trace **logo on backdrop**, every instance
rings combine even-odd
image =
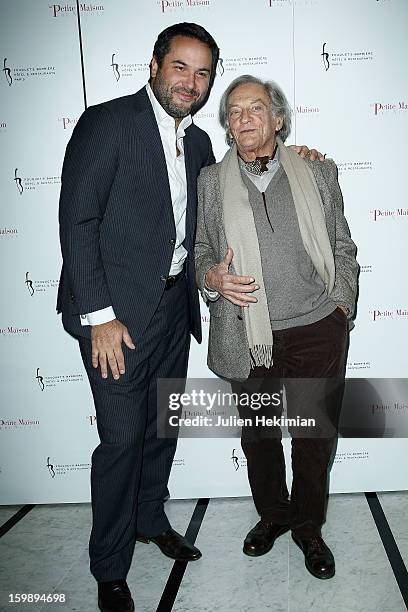
[[[73,128],[76,124],[79,118],[75,117],[63,117],[58,119],[59,122],[61,122],[64,130],[69,130]]]
[[[0,334],[2,335],[21,336],[25,336],[31,333],[30,329],[26,327],[18,327],[14,325],[8,325],[5,327],[0,327]]]
[[[30,419],[19,417],[12,418],[0,418],[0,430],[24,430],[31,429],[38,430],[40,426],[40,420],[36,418],[30,418]]]
[[[343,50],[328,51],[327,42],[322,43],[322,50],[320,54],[321,59],[325,72],[332,68],[349,67],[359,65],[370,62],[374,59],[374,52],[371,50],[359,50],[355,51]]]
[[[241,467],[246,468],[247,466],[247,462],[245,456],[242,455],[236,448],[232,449],[232,453],[230,459],[235,472],[237,472]]]
[[[95,424],[97,419],[96,415],[88,415],[86,418],[86,419],[91,427]]]
[[[210,7],[212,0],[156,0],[156,4],[163,14],[164,13],[173,11],[176,9],[189,9]]]
[[[32,280],[30,280],[29,276],[29,272],[26,272],[25,283],[26,286],[29,293],[31,297],[34,296],[35,291]]]
[[[377,208],[370,211],[371,219],[375,222],[383,221],[392,219],[395,221],[403,221],[408,219],[408,208],[386,209],[381,209]]]
[[[364,160],[360,161],[354,161],[336,162],[337,167],[339,176],[340,176],[346,173],[361,171],[370,171],[374,169],[374,164],[372,160]]]
[[[24,180],[19,172],[18,168],[15,168],[14,172],[14,176],[13,180],[20,195],[21,195],[26,191],[33,191],[46,186],[51,185],[59,185],[61,181],[59,176],[38,176],[30,177],[24,176]]]
[[[323,43],[322,51],[321,55],[323,59],[323,64],[326,72],[330,67],[329,56],[329,54],[325,49],[327,42]]]
[[[37,368],[36,375],[36,379],[38,383],[38,385],[42,392],[45,388],[44,382],[44,378],[40,375],[40,370],[41,369]]]
[[[224,59],[221,57],[219,57],[217,65],[217,69],[219,76],[221,76],[222,77],[225,71],[224,64]]]
[[[47,463],[46,465],[48,469],[49,473],[52,479],[53,478],[55,477],[55,473],[54,466],[51,462],[50,464],[50,457],[47,457]]]
[[[56,387],[61,384],[72,383],[83,383],[84,379],[82,373],[69,374],[57,375],[46,375],[44,376],[40,374],[40,368],[37,368],[35,378],[39,387],[41,391],[48,390]]]
[[[225,58],[219,58],[217,65],[217,71],[219,76],[221,77],[227,72],[242,72],[245,70],[247,71],[252,68],[258,66],[266,66],[269,62],[269,57],[260,55],[258,56],[241,56]]]
[[[69,15],[77,15],[76,6],[72,6],[67,4],[50,4],[49,7],[53,18],[61,17]],[[83,3],[81,2],[79,6],[80,9],[80,13],[87,14],[96,14],[100,13],[104,11],[104,5],[102,4]]]
[[[403,308],[385,308],[383,309],[373,309],[370,311],[370,317],[373,322],[383,321],[392,319],[393,320],[403,320],[408,321],[408,310]]]
[[[374,112],[374,116],[379,116],[386,115],[391,113],[395,114],[403,112],[408,110],[408,102],[403,100],[396,102],[377,102],[370,105]]]
[[[54,292],[58,289],[59,283],[59,279],[36,279],[32,280],[30,277],[30,272],[26,272],[25,277],[25,283],[28,293],[32,297],[36,294],[42,294],[47,292],[50,290]]]
[[[116,82],[123,78],[135,75],[136,73],[145,72],[149,72],[149,64],[144,62],[120,63],[117,60],[117,52],[111,54],[111,62],[109,65],[111,69]]]
[[[236,472],[239,468],[240,467],[239,464],[238,456],[235,453],[235,449],[233,449],[231,459],[235,470]]]
[[[347,362],[347,371],[366,370],[372,369],[371,368],[371,361],[355,361],[353,362]]]
[[[9,86],[11,86],[13,82],[13,79],[11,73],[11,69],[6,65],[7,59],[8,58],[4,58],[3,63],[3,73],[7,82]]]
[[[112,55],[111,64],[112,70],[116,80],[118,82],[121,76],[119,70],[119,64],[114,61],[115,55],[117,54],[113,53]]]
[[[47,467],[50,477],[53,478],[66,475],[73,472],[79,472],[85,470],[89,472],[91,467],[91,463],[81,463],[65,464],[51,463],[51,457],[47,457],[47,461],[45,465]]]
[[[299,105],[296,105],[296,114],[301,115],[307,115],[305,116],[311,115],[315,115],[320,113],[320,108],[317,106],[306,106],[301,104],[297,104]]]
[[[13,66],[12,70],[8,65],[8,58],[3,58],[3,67],[2,71],[5,79],[8,85],[9,86],[26,81],[31,78],[46,78],[57,75],[55,66],[49,65],[45,61],[43,65],[35,66]]]
[[[0,229],[0,237],[12,237],[14,238],[18,236],[18,232],[19,232],[18,228],[14,228],[5,227],[1,228]]]
[[[24,190],[23,184],[22,183],[22,179],[18,174],[18,168],[15,168],[14,175],[14,181],[18,190],[19,194],[22,195]]]

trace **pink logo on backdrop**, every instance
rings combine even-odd
[[[375,116],[380,116],[392,112],[394,113],[406,111],[408,110],[408,102],[403,100],[396,102],[376,102],[370,105],[373,109]]]
[[[296,105],[296,113],[305,115],[316,114],[320,113],[320,108],[317,106],[307,106],[299,104],[300,105]]]
[[[78,118],[62,117],[61,121],[62,121],[63,128],[64,130],[68,129],[72,129],[74,127],[78,120]]]
[[[370,311],[372,320],[374,322],[389,320],[391,319],[395,320],[402,319],[408,320],[408,310],[403,308],[387,308],[383,309],[374,309]]]
[[[53,4],[49,5],[49,8],[54,19],[55,18],[65,16],[69,14],[76,14],[76,6],[65,3],[66,4]],[[81,2],[79,6],[81,13],[99,13],[104,11],[104,5],[102,4],[85,3]]]
[[[211,0],[156,0],[157,5],[160,9],[162,13],[176,9],[192,8],[209,7],[211,4]]]
[[[371,217],[374,222],[383,221],[388,219],[399,220],[408,218],[408,208],[404,209],[405,208],[389,209],[384,209],[377,208],[370,211]]]

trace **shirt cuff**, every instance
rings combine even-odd
[[[89,313],[80,315],[80,321],[82,326],[86,326],[91,325],[91,326],[103,324],[111,321],[116,318],[112,305],[103,309]]]
[[[220,296],[219,292],[215,290],[211,290],[204,286],[203,288],[203,292],[209,301],[216,301]]]

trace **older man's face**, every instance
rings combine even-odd
[[[263,86],[252,83],[239,85],[230,95],[228,101],[228,120],[231,132],[240,154],[244,159],[253,160],[258,156],[271,155],[275,145],[276,133],[282,126],[282,118],[273,118],[270,99]]]

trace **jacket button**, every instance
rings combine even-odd
[[[169,243],[174,246],[176,244],[176,240],[175,239],[171,239],[170,238]]]

